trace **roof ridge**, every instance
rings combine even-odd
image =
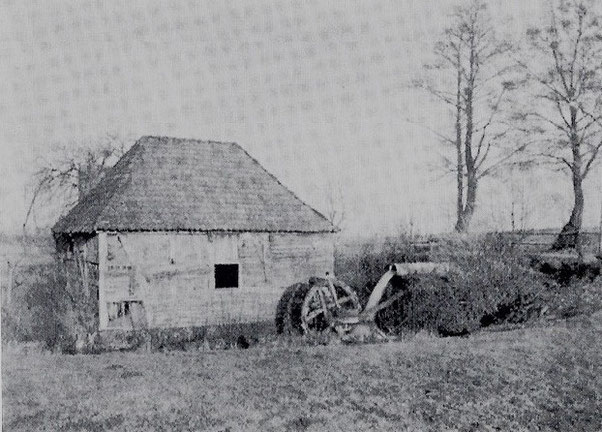
[[[176,141],[194,142],[206,144],[232,144],[237,145],[237,143],[233,141],[222,141],[210,139],[188,138],[160,135],[144,135],[137,141],[141,141],[145,139],[171,140]]]
[[[280,181],[275,175],[270,172],[256,159],[245,150],[242,146],[235,142],[233,142],[234,145],[239,148],[257,165],[281,186],[306,207],[307,207],[330,224],[332,228],[332,232],[336,232],[337,229],[325,216],[303,200],[294,192]]]

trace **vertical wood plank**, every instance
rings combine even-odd
[[[105,278],[107,254],[107,236],[106,232],[98,232],[98,284],[99,324],[99,329],[102,330],[107,329],[108,325],[108,318],[107,307],[105,299]]]

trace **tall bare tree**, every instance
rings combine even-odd
[[[520,130],[531,137],[533,142],[530,153],[535,158],[569,174],[571,179],[574,198],[571,215],[559,234],[554,244],[555,249],[570,247],[580,248],[580,235],[583,219],[584,201],[583,182],[594,166],[602,147],[602,17],[594,11],[595,2],[559,0],[552,9],[549,24],[527,30],[529,46],[524,59],[518,62],[523,71],[528,98],[515,118],[521,122]]]
[[[24,235],[29,220],[36,206],[43,203],[60,201],[64,210],[70,208],[97,184],[104,174],[126,150],[125,142],[117,136],[112,134],[108,134],[102,138],[86,145],[79,145],[63,146],[55,148],[48,158],[43,160],[39,168],[35,173],[33,179],[33,189],[23,225]]]
[[[435,61],[425,66],[425,76],[415,81],[416,86],[425,90],[450,109],[454,120],[453,133],[449,135],[439,130],[429,127],[442,141],[454,149],[454,157],[443,156],[445,171],[456,175],[456,217],[455,230],[459,232],[467,231],[476,208],[479,181],[484,177],[492,174],[522,148],[512,145],[505,139],[510,128],[505,120],[506,107],[513,85],[511,78],[512,66],[506,56],[513,47],[497,38],[485,3],[480,0],[473,0],[466,6],[455,9],[450,27],[445,30],[434,48]]]

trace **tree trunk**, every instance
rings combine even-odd
[[[465,233],[468,229],[475,210],[478,178],[477,177],[475,163],[472,152],[472,146],[474,122],[473,115],[473,108],[475,85],[475,72],[476,56],[474,44],[474,35],[470,42],[469,74],[465,90],[465,105],[466,127],[464,143],[464,163],[466,170],[466,201],[457,224],[456,231]]]
[[[463,154],[462,149],[462,94],[462,73],[460,57],[460,51],[458,48],[457,55],[457,82],[456,105],[456,143],[455,141],[456,148],[457,164],[456,168],[457,194],[456,224],[455,229],[458,232],[464,232],[463,213],[464,202],[463,195],[464,186],[463,182],[464,170]]]
[[[571,126],[570,141],[572,153],[572,159],[571,169],[574,197],[574,203],[572,212],[569,220],[562,229],[552,246],[552,250],[557,250],[569,248],[575,248],[580,257],[582,253],[580,232],[582,225],[584,202],[584,197],[582,185],[583,180],[582,167],[582,157],[580,147],[581,143],[578,136],[577,129],[577,108],[571,105]]]
[[[580,233],[582,225],[584,202],[584,197],[582,185],[582,178],[580,174],[573,173],[573,184],[574,200],[573,209],[569,220],[564,226],[558,235],[552,247],[553,250],[559,250],[569,248],[575,248],[579,254],[580,253],[581,239]]]
[[[473,175],[468,175],[466,185],[466,202],[461,212],[456,225],[456,231],[460,233],[467,232],[469,227],[476,208],[476,203],[478,183],[477,178]]]
[[[455,230],[458,232],[464,232],[463,210],[464,206],[463,195],[464,186],[463,185],[463,168],[462,155],[461,142],[457,147],[457,198],[456,221]]]
[[[464,210],[463,214],[463,218],[465,226],[465,231],[467,230],[470,224],[475,211],[476,205],[477,189],[478,183],[475,175],[469,175],[467,179],[467,186],[466,201]]]

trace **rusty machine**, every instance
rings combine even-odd
[[[296,331],[304,334],[321,333],[334,330],[343,340],[363,340],[367,338],[383,339],[388,337],[392,330],[378,320],[378,315],[399,300],[407,291],[405,282],[415,275],[434,274],[442,277],[450,270],[447,263],[401,263],[389,265],[384,273],[371,291],[363,308],[356,292],[345,283],[328,274],[323,278],[311,278],[308,283],[298,283],[287,288],[278,306],[276,321],[278,332]]]

